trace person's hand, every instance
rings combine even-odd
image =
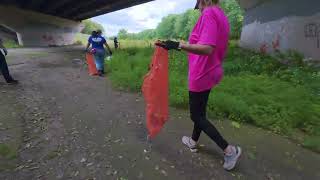
[[[113,53],[112,52],[111,50],[109,53],[111,57]]]
[[[168,50],[180,50],[179,45],[180,47],[180,42],[168,40],[166,41],[160,41],[155,44],[157,45]]]

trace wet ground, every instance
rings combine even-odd
[[[286,139],[255,127],[241,125],[238,129],[228,121],[214,121],[220,130],[231,143],[239,144],[243,147],[244,153],[238,168],[231,172],[224,171],[222,167],[222,152],[204,134],[200,139],[201,148],[199,153],[193,154],[182,145],[180,140],[183,135],[189,135],[192,127],[187,111],[172,109],[169,122],[161,134],[151,141],[147,141],[147,132],[145,128],[144,105],[143,100],[140,95],[121,92],[112,89],[108,78],[92,77],[88,76],[84,60],[84,55],[80,47],[66,47],[62,48],[39,48],[10,50],[8,59],[9,67],[14,77],[20,80],[20,84],[16,86],[8,86],[0,78],[0,179],[7,180],[25,180],[77,179],[81,180],[90,179],[105,180],[144,179],[148,180],[165,179],[188,179],[192,180],[231,179],[291,179],[320,179],[320,156],[293,143]]]

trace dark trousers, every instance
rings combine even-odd
[[[189,98],[191,118],[194,123],[194,128],[192,136],[193,141],[198,141],[200,137],[202,131],[206,133],[222,150],[225,150],[228,146],[229,145],[227,141],[223,138],[213,124],[210,123],[207,119],[206,115],[206,111],[209,95],[211,90],[207,90],[209,91],[199,92],[189,92]]]
[[[0,68],[1,72],[4,77],[7,83],[8,82],[9,82],[13,80],[14,79],[10,76],[8,66],[4,55],[0,52]]]

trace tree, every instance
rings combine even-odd
[[[181,39],[182,39],[186,40],[189,36],[190,33],[196,22],[199,17],[199,11],[189,10],[184,13],[178,16],[176,21],[174,29],[176,36],[176,38]]]
[[[119,38],[124,39],[154,39],[158,38],[163,39],[180,39],[187,40],[192,29],[198,20],[200,15],[199,11],[197,11],[190,9],[184,13],[176,15],[177,14],[172,14],[165,17],[162,20],[159,24],[156,29],[151,29],[147,30],[137,33],[128,33],[125,29],[120,30],[119,34]],[[222,1],[221,6],[225,11],[229,19],[231,27],[231,38],[236,39],[240,37],[242,27],[243,17],[243,11],[236,0],[229,0],[227,1]]]
[[[172,38],[176,37],[175,34],[174,29],[174,25],[178,16],[179,15],[169,15],[166,17],[164,17],[156,29],[157,35],[160,38]]]
[[[236,39],[237,39],[240,37],[243,24],[243,19],[244,19],[243,15],[244,13],[243,11],[236,0],[229,0],[227,1],[222,1],[221,6],[223,8],[227,15],[231,26],[231,38]]]
[[[145,30],[143,31],[138,33],[136,38],[139,39],[145,39],[143,40],[151,39],[155,39],[156,37],[156,33],[154,29],[147,29],[149,30]]]
[[[103,26],[98,23],[94,22],[90,20],[85,20],[81,22],[84,24],[84,28],[81,32],[81,33],[86,34],[91,34],[92,32],[93,31],[102,30],[100,31],[105,32],[104,28],[103,27]]]
[[[121,39],[127,39],[128,37],[128,31],[124,29],[121,29],[118,33],[118,38]]]

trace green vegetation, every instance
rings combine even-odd
[[[93,32],[91,31],[101,30],[103,32],[105,31],[102,25],[91,20],[85,20],[81,22],[84,24],[84,29],[80,32],[84,34],[89,34],[89,35]]]
[[[0,172],[6,171],[8,170],[12,170],[16,167],[17,155],[17,150],[9,145],[0,143]]]
[[[77,33],[75,37],[75,44],[82,45],[83,45],[87,44],[89,36],[90,35],[79,33]]]
[[[189,10],[182,14],[173,14],[163,18],[159,25],[158,25],[156,29],[151,29],[143,31],[139,33],[129,33],[124,29],[120,30],[118,34],[118,39],[144,40],[161,38],[159,39],[180,39],[187,40],[190,33],[200,15],[197,10]],[[221,2],[221,6],[225,11],[229,19],[231,26],[231,36],[234,40],[240,37],[243,19],[243,12],[240,7],[236,0],[229,0]]]
[[[307,148],[320,152],[320,85],[320,71],[304,64],[302,56],[291,51],[285,54],[277,54],[273,57],[240,48],[236,40],[230,42],[228,53],[224,63],[225,76],[222,82],[212,91],[208,105],[208,113],[210,117],[231,120],[233,127],[240,128],[242,123],[249,123],[292,138]],[[121,42],[121,49],[115,52],[112,61],[109,61],[107,67],[110,79],[115,87],[125,90],[136,92],[140,92],[144,76],[147,72],[153,51],[152,45],[152,39],[186,39],[199,16],[198,11],[190,10],[180,15],[170,15],[164,18],[155,30],[148,30],[135,34],[129,33],[125,30],[119,31],[119,38]],[[170,104],[175,107],[182,108],[188,108],[188,93],[187,82],[188,66],[186,53],[174,51],[169,56],[170,90]],[[239,38],[244,14],[235,0],[229,0],[222,3],[222,7],[228,16],[231,26],[231,36],[234,40]]]
[[[17,48],[21,47],[18,43],[13,40],[6,40],[6,42],[5,40],[3,45],[7,48]]]
[[[17,152],[8,146],[9,145],[4,144],[0,144],[0,157],[10,159],[15,159],[17,156]]]
[[[276,58],[239,48],[235,42],[231,42],[228,55],[224,64],[225,76],[220,85],[215,88],[211,94],[208,107],[209,116],[221,119],[226,118],[235,122],[244,123],[249,123],[272,131],[281,134],[293,137],[298,132],[306,135],[305,141],[303,145],[312,149],[320,152],[320,143],[318,139],[320,138],[320,100],[319,93],[320,75],[319,71],[303,65],[301,56],[291,52],[285,55],[279,54]],[[123,90],[127,90],[135,92],[140,92],[141,87],[143,80],[143,76],[147,73],[149,64],[153,53],[153,49],[149,47],[142,48],[130,47],[115,52],[112,61],[109,61],[107,67],[110,78],[114,86]],[[187,70],[187,57],[185,53],[174,51],[170,53],[170,102],[172,106],[183,108],[188,108]]]

